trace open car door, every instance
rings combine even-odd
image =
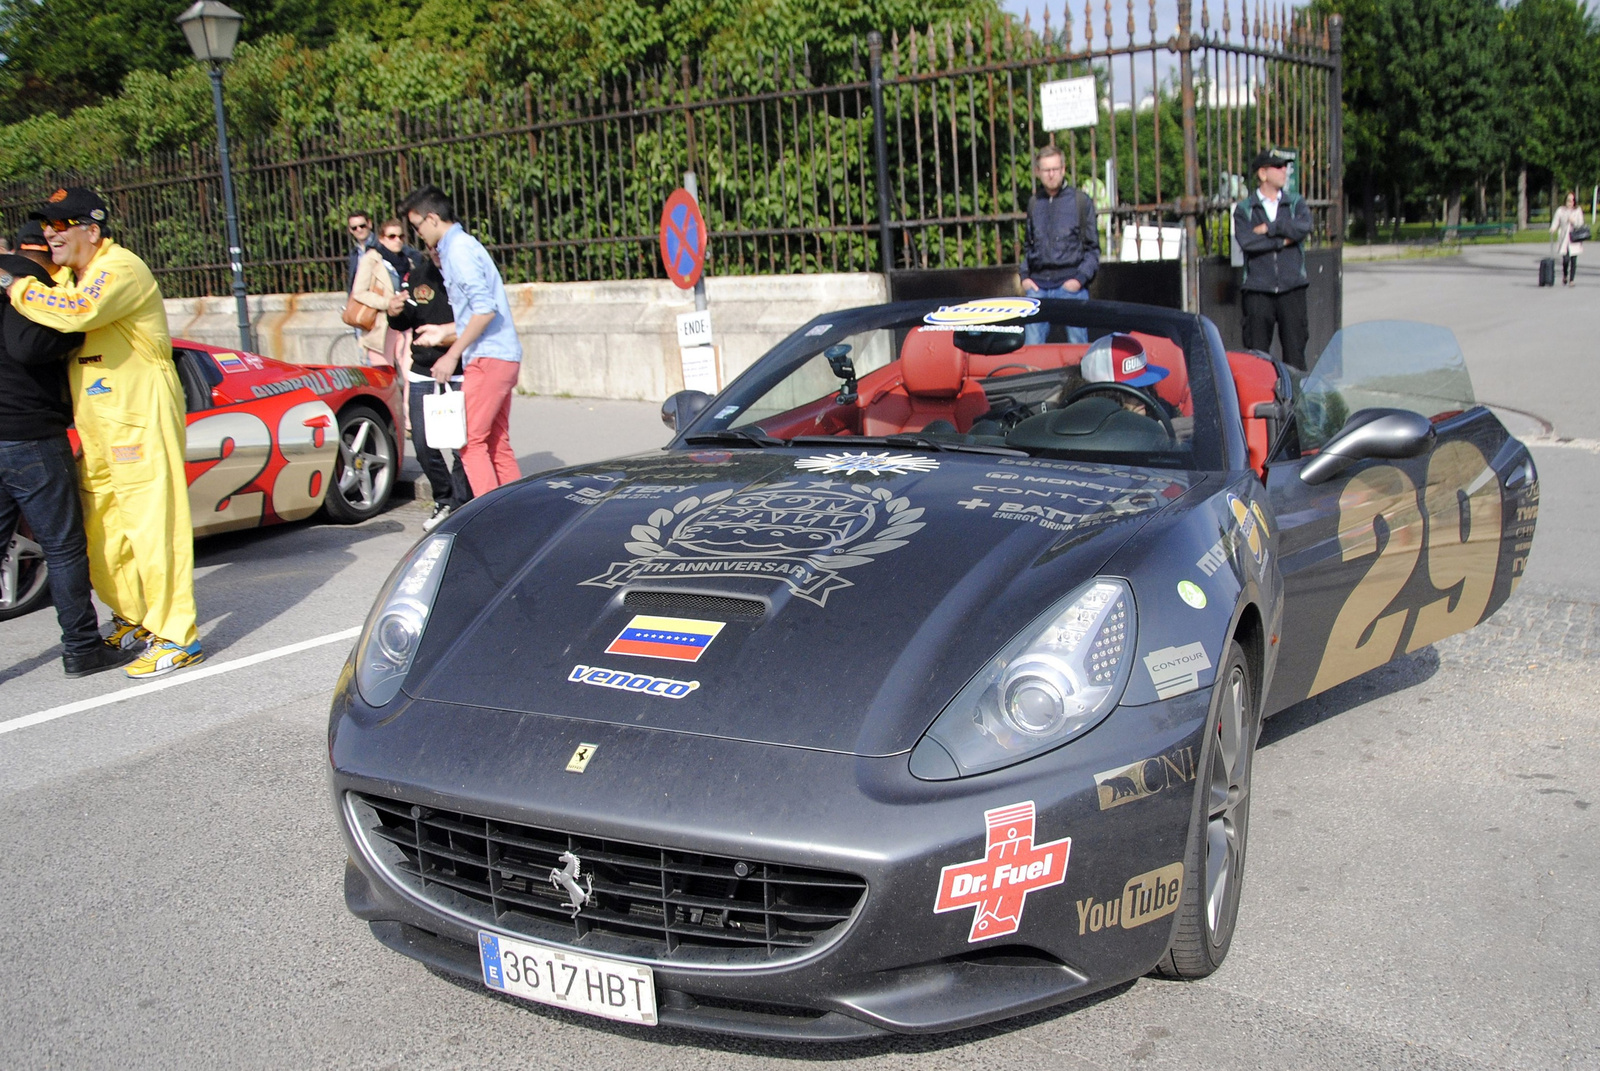
[[[1286,454],[1269,464],[1267,486],[1278,524],[1284,607],[1278,663],[1266,709],[1271,713],[1481,622],[1506,601],[1521,576],[1532,540],[1540,493],[1531,456],[1491,412],[1476,402],[1461,349],[1448,328],[1408,322],[1376,322],[1351,326],[1336,334],[1312,372],[1298,384]]]

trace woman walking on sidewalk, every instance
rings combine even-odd
[[[1564,285],[1571,286],[1575,284],[1577,260],[1582,251],[1582,239],[1588,236],[1588,229],[1584,224],[1584,216],[1577,203],[1576,192],[1568,191],[1565,204],[1553,213],[1550,228],[1553,238],[1552,255],[1560,255],[1562,266],[1562,280]],[[1575,229],[1579,233],[1574,236]]]

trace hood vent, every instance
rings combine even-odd
[[[672,591],[629,591],[624,598],[624,608],[631,612],[706,615],[717,617],[759,620],[765,615],[766,605],[762,600]]]

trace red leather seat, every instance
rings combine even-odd
[[[903,344],[899,366],[899,379],[869,397],[863,394],[862,435],[875,436],[921,430],[934,421],[945,420],[963,433],[990,408],[988,400],[979,382],[969,376],[967,355],[955,347],[949,333],[916,328]]]
[[[1257,403],[1275,404],[1278,373],[1274,363],[1253,354],[1229,351],[1227,355],[1239,405],[1251,467],[1264,479],[1267,454],[1270,447],[1270,418],[1254,415]]]

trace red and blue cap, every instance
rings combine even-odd
[[[1114,382],[1136,387],[1150,386],[1166,378],[1170,370],[1158,365],[1150,365],[1143,345],[1131,335],[1123,333],[1113,333],[1097,340],[1084,355],[1080,370],[1085,382]]]

